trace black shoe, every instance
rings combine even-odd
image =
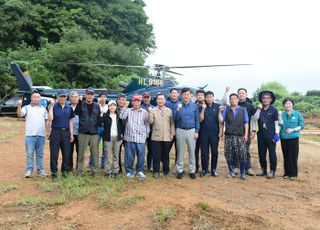
[[[190,175],[189,175],[191,179],[196,179],[196,174],[194,173],[190,173]]]
[[[155,178],[159,178],[160,174],[159,176],[159,172],[154,172],[153,177]]]
[[[205,170],[200,173],[200,177],[205,177],[205,176],[207,172]]]
[[[52,180],[56,180],[57,178],[57,174],[51,174],[51,178]]]
[[[267,177],[267,179],[271,179],[275,178],[275,171],[271,170]]]
[[[113,173],[112,176],[114,178],[118,177],[120,175],[117,173]]]
[[[267,176],[267,174],[266,170],[262,169],[263,170],[259,173],[255,175],[261,177]]]
[[[182,178],[184,174],[183,172],[177,174],[177,179],[182,179]]]
[[[112,177],[110,173],[104,173],[104,177],[107,178],[111,178]]]

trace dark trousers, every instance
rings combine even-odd
[[[164,174],[170,173],[169,172],[169,150],[171,143],[170,141],[166,142],[167,141],[152,141],[152,145],[153,161],[153,171],[155,172],[159,172],[160,170],[160,161],[162,161],[163,165],[163,170]]]
[[[199,136],[196,141],[195,153],[196,167],[196,172],[198,172],[199,168],[199,164],[200,164],[199,160],[199,156],[201,145],[200,136]],[[202,153],[202,150],[201,151]]]
[[[266,134],[258,132],[257,138],[258,136],[258,148],[260,165],[262,169],[266,171],[267,169],[267,162],[266,157],[267,151],[269,152],[270,168],[270,170],[276,171],[277,164],[276,147],[276,143],[273,142],[273,134],[271,135]]]
[[[297,165],[299,150],[299,138],[296,138],[292,139],[281,139],[281,144],[284,160],[284,176],[295,177],[297,177],[298,173],[298,163]]]
[[[251,159],[250,149],[251,143],[251,137],[249,134],[248,141],[245,143],[246,147],[247,159],[246,166],[246,170],[250,170],[248,169],[252,168]],[[235,155],[233,160],[234,164],[235,169],[236,168],[240,168],[240,161],[238,156],[236,155]]]
[[[78,135],[73,135],[74,137],[74,141],[70,143],[70,153],[68,161],[69,165],[69,171],[72,171],[73,169],[73,163],[74,147],[76,150],[76,157],[77,155],[76,162],[76,168],[77,170],[78,162],[78,156],[79,150],[78,139]]]
[[[173,139],[170,143],[169,150],[169,154],[172,148],[174,144],[175,147],[175,164],[177,161],[177,149],[176,138],[175,135]]]
[[[51,173],[52,175],[56,175],[58,170],[57,167],[58,163],[59,151],[61,148],[62,157],[61,172],[65,174],[68,170],[69,166],[68,160],[69,162],[70,148],[70,134],[69,130],[55,129],[54,127],[51,131],[50,140],[50,165]]]
[[[150,132],[149,136],[146,140],[147,152],[147,167],[149,171],[152,167],[153,157],[153,153],[152,142],[151,137],[152,133]]]
[[[218,153],[219,137],[216,135],[201,135],[200,139],[201,145],[201,161],[202,171],[208,171],[209,163],[209,146],[211,150],[211,172],[215,172],[217,167],[218,157]]]

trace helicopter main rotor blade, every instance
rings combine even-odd
[[[253,64],[223,64],[219,65],[203,65],[187,66],[168,66],[169,69],[184,68],[200,68],[215,67],[220,67],[235,66],[251,65]]]
[[[179,73],[178,73],[171,70],[167,70],[163,71],[166,73],[166,72],[178,75],[184,75]]]

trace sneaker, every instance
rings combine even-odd
[[[240,171],[239,168],[234,168],[234,174],[237,175],[238,175]]]
[[[230,173],[230,171],[227,176],[227,178],[234,178],[235,177],[235,173],[234,172]]]
[[[200,174],[200,177],[205,177],[206,173],[205,169],[204,172],[203,170]]]
[[[143,180],[146,179],[146,175],[142,172],[138,172],[137,176],[141,179]]]
[[[271,170],[267,177],[267,179],[271,179],[275,178],[275,172],[272,170]]]
[[[162,174],[166,177],[173,177],[173,174],[170,172]]]
[[[196,174],[194,173],[190,173],[190,175],[189,175],[191,179],[196,179]]]
[[[242,174],[240,174],[240,179],[242,180],[246,180],[247,178],[244,173]]]
[[[179,173],[178,171],[177,178],[178,179],[182,179],[184,174],[185,173],[181,172]]]
[[[267,176],[267,171],[263,169],[262,169],[260,173],[256,174],[256,176],[262,177]]]
[[[128,178],[133,178],[134,176],[134,174],[132,173],[127,173],[126,176]]]
[[[211,176],[216,177],[218,177],[218,175],[216,171],[212,171],[214,172],[211,172]]]
[[[28,170],[25,175],[25,178],[32,178],[32,171],[30,170]]]
[[[46,172],[42,169],[36,172],[38,173],[36,174],[37,176],[46,177],[48,176]]]
[[[246,172],[247,175],[250,176],[255,176],[255,175],[252,169],[250,167]]]
[[[159,176],[159,172],[154,172],[153,177],[155,178],[159,178],[160,174]]]
[[[289,177],[290,180],[294,181],[298,180],[298,178],[294,176],[293,177]]]
[[[119,175],[119,173],[113,173],[112,176],[114,178],[118,177]]]
[[[286,175],[281,176],[284,178],[282,179],[289,179],[290,177]]]

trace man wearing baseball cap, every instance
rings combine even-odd
[[[50,163],[51,175],[52,179],[56,179],[58,170],[57,168],[59,152],[59,149],[61,149],[62,156],[62,160],[61,171],[64,177],[69,170],[69,158],[71,143],[74,139],[73,134],[73,124],[74,112],[70,105],[66,105],[67,95],[66,91],[59,91],[57,99],[59,101],[49,108],[48,120],[52,122],[51,126],[50,143]]]
[[[90,147],[90,152],[93,157],[93,166],[91,167],[92,175],[95,176],[99,174],[98,161],[99,161],[98,148],[98,126],[101,122],[102,119],[100,115],[101,113],[99,105],[93,101],[95,94],[94,89],[90,87],[86,89],[85,97],[85,101],[79,102],[74,112],[75,114],[79,116],[79,127],[78,131],[79,133],[78,137],[79,145],[79,152],[77,174],[80,177],[83,173],[84,156],[88,145]]]
[[[130,178],[134,177],[134,167],[133,169],[135,154],[137,154],[137,176],[141,179],[145,179],[146,177],[144,173],[145,148],[145,144],[150,130],[148,122],[148,112],[140,107],[142,98],[137,94],[132,95],[132,108],[127,108],[122,110],[119,117],[123,120],[126,120],[126,124],[124,136],[125,144],[125,163],[126,177]]]
[[[150,125],[150,132],[148,137],[146,141],[147,149],[148,150],[147,155],[147,167],[150,172],[154,171],[153,170],[153,166],[152,163],[153,159],[153,155],[151,145],[152,127],[152,125]],[[149,113],[151,109],[155,108],[154,107],[154,106],[150,104],[151,100],[151,96],[149,92],[145,92],[142,99],[143,103],[142,102],[141,108],[145,110]]]

